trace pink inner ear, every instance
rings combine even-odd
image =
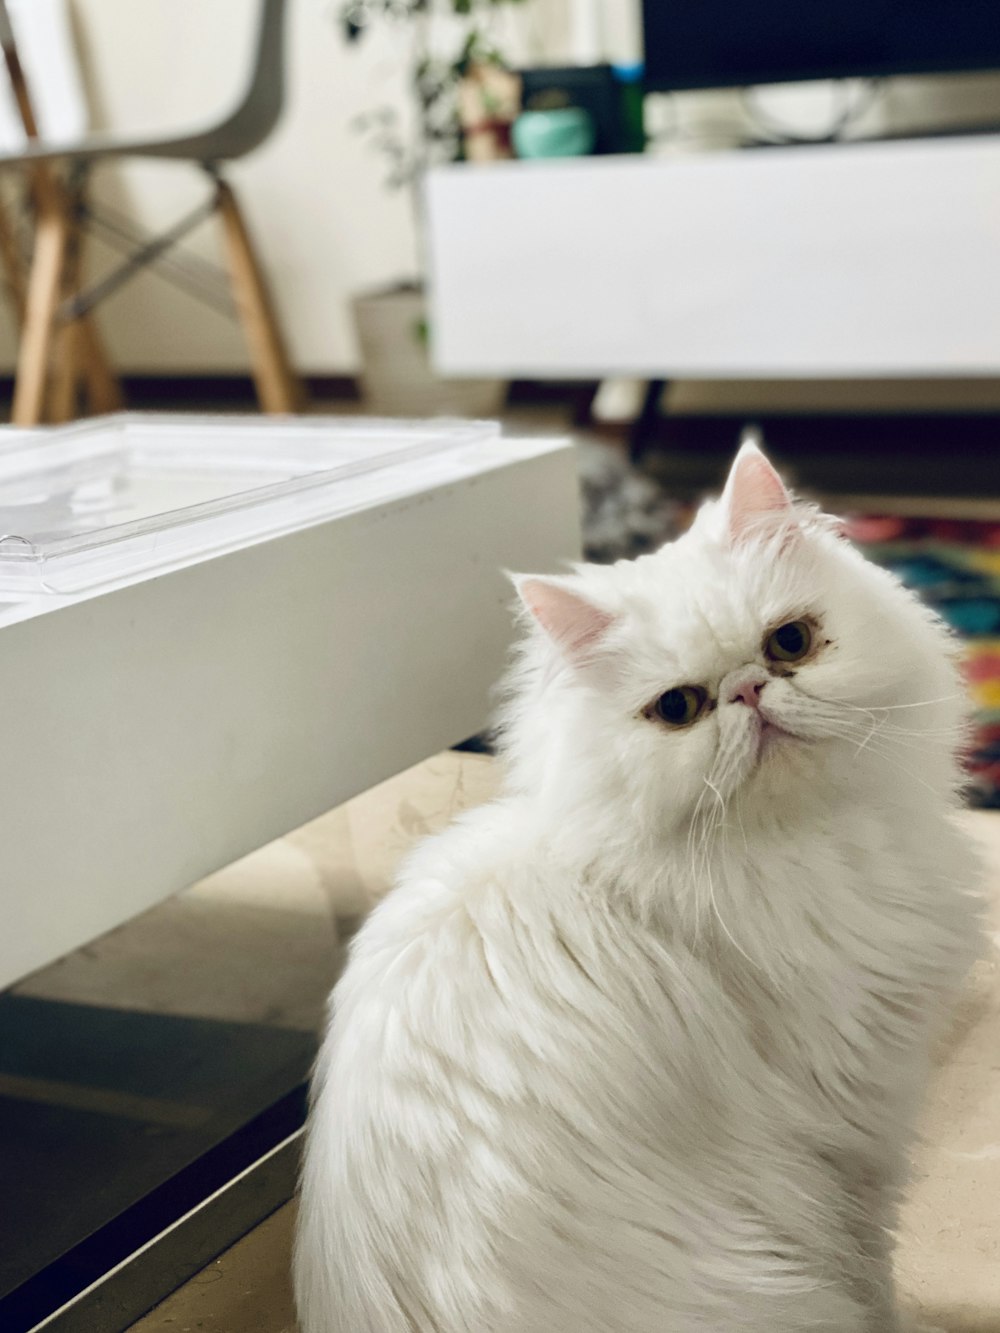
[[[791,500],[778,474],[765,456],[755,444],[748,442],[741,447],[733,464],[727,481],[722,500],[727,516],[728,531],[731,539],[736,540],[743,536],[765,516],[790,509]]]
[[[563,585],[540,578],[530,577],[519,581],[518,591],[526,607],[554,641],[573,655],[578,655],[594,645],[611,625],[614,617]]]

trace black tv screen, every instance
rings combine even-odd
[[[826,78],[866,77],[1000,69],[1000,0],[753,0],[643,0],[646,87],[653,91],[738,86]]]

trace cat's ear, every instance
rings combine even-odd
[[[517,591],[525,607],[553,641],[572,659],[580,659],[587,656],[599,643],[613,623],[615,618],[611,613],[597,606],[562,579],[530,576],[513,576]]]
[[[740,447],[728,476],[721,502],[730,541],[738,542],[760,528],[763,520],[782,514],[790,517],[792,501],[780,477],[758,446],[749,440]]]

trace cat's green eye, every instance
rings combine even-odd
[[[805,657],[812,647],[813,630],[807,621],[798,620],[781,625],[767,637],[764,647],[765,654],[773,660],[781,662],[795,662]]]
[[[652,708],[656,716],[672,727],[683,727],[691,724],[699,717],[707,701],[706,691],[696,686],[682,686],[670,690],[659,696]]]

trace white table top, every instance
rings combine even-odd
[[[0,806],[0,985],[7,985],[189,884],[409,765],[482,729],[511,638],[510,591],[502,569],[554,569],[579,554],[579,507],[573,450],[566,442],[517,440],[485,450],[480,465],[452,479],[410,484],[376,504],[214,557],[74,596],[44,596],[4,607],[0,617],[0,722],[5,794]]]

